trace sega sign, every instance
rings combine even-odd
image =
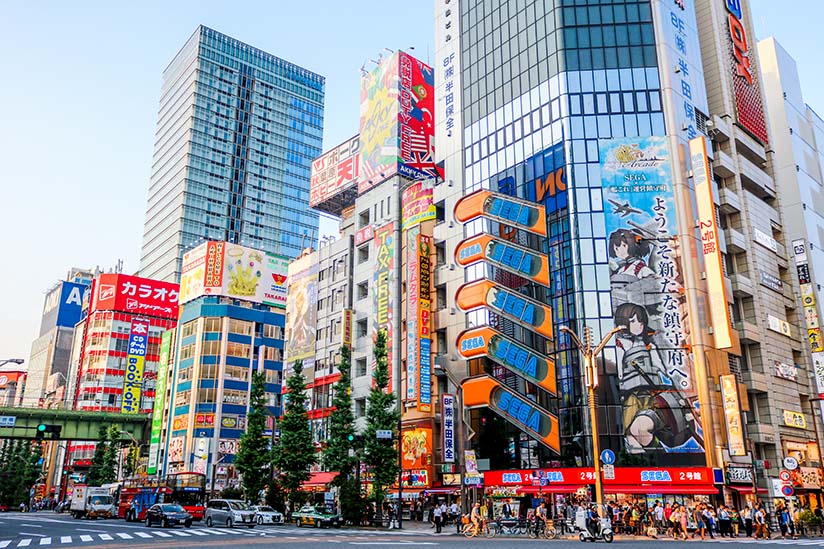
[[[672,478],[668,470],[641,470],[641,482],[672,482]]]

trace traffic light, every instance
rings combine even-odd
[[[363,447],[364,443],[364,437],[360,435],[350,434],[349,434],[347,438],[349,443],[357,447]]]
[[[45,434],[49,433],[51,439],[59,439],[62,429],[62,425],[44,424],[38,424],[36,428],[36,439],[40,440],[43,439]]]

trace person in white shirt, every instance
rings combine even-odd
[[[436,533],[442,533],[442,519],[443,513],[442,506],[436,504],[434,508],[434,518],[436,530]]]

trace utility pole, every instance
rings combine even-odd
[[[602,515],[603,493],[603,486],[601,474],[600,449],[597,421],[596,390],[599,382],[597,363],[597,359],[603,349],[615,334],[626,329],[624,326],[619,326],[609,331],[595,347],[592,346],[592,334],[590,326],[584,326],[584,338],[583,342],[573,330],[566,326],[561,326],[560,330],[568,334],[579,350],[584,362],[584,377],[588,395],[588,404],[590,417],[593,461],[595,473],[595,496],[599,515]]]

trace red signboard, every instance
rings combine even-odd
[[[626,487],[633,486],[640,492],[658,493],[654,490],[666,487],[682,487],[687,494],[691,487],[713,485],[713,472],[711,468],[701,467],[675,468],[640,467],[615,467],[615,479],[604,479],[604,487],[617,486]],[[594,468],[550,468],[548,469],[522,470],[501,470],[484,472],[484,486],[532,486],[537,484],[533,481],[538,480],[538,485],[578,487],[595,483]]]
[[[368,225],[358,231],[355,235],[355,246],[360,246],[360,245],[373,239],[374,237],[374,229],[372,225]]]
[[[359,136],[355,136],[312,161],[310,194],[309,205],[313,208],[330,198],[355,185],[358,179],[360,162],[359,145]]]
[[[178,299],[179,285],[171,283],[133,276],[120,274],[101,274],[93,281],[92,299],[90,307],[90,312],[97,310],[110,310],[150,316],[174,319],[178,319]]]

